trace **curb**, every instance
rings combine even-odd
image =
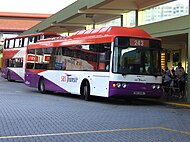
[[[181,106],[182,107],[186,107],[190,108],[190,104],[179,103],[175,102],[160,102],[162,103],[170,105]]]

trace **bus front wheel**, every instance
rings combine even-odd
[[[44,78],[41,78],[39,82],[38,90],[43,94],[46,93],[44,81]]]
[[[81,95],[84,100],[89,101],[91,100],[90,91],[90,86],[88,82],[87,81],[83,84],[82,89]]]

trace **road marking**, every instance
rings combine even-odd
[[[187,132],[179,130],[172,129],[170,128],[161,127],[159,128],[167,131],[169,131],[179,133],[190,135],[190,132]]]
[[[56,133],[44,134],[40,134],[28,135],[12,136],[0,136],[0,139],[9,139],[24,138],[42,137],[51,136],[59,136],[70,135],[85,134],[100,133],[106,133],[115,132],[130,131],[135,131],[150,130],[158,129],[163,130],[174,132],[190,135],[190,132],[187,132],[173,129],[162,127],[146,127],[144,128],[127,128],[119,129],[103,130],[97,130],[87,131],[71,132]]]
[[[119,129],[103,130],[86,131],[72,132],[55,133],[46,134],[42,134],[28,135],[12,136],[0,136],[0,139],[8,139],[19,138],[23,138],[38,137],[53,136],[58,136],[69,135],[84,134],[98,133],[102,133],[115,132],[128,131],[143,130],[147,130],[156,129],[160,127],[148,127],[146,128],[129,128]]]
[[[178,106],[186,107],[190,107],[190,104],[184,104],[171,102],[163,102],[166,104]]]

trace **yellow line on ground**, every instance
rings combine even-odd
[[[179,106],[190,107],[190,104],[184,104],[171,102],[165,102],[165,104],[167,104]]]
[[[160,127],[148,127],[146,128],[129,128],[119,129],[103,130],[97,130],[89,131],[73,132],[68,132],[58,133],[42,134],[36,134],[28,135],[12,136],[0,136],[0,139],[9,139],[24,138],[38,137],[53,136],[60,136],[69,135],[84,134],[99,133],[117,132],[126,131],[133,131],[146,130],[157,129]]]
[[[0,136],[0,139],[9,139],[24,138],[40,137],[53,136],[59,136],[70,135],[85,134],[100,133],[105,133],[116,132],[129,131],[133,131],[148,130],[158,129],[163,130],[170,131],[172,132],[185,134],[190,135],[190,132],[187,132],[173,129],[162,127],[146,127],[144,128],[127,128],[119,129],[103,130],[97,130],[87,131],[71,132],[56,133],[44,134],[34,134],[28,135],[12,136]]]
[[[190,132],[187,132],[179,130],[172,129],[170,128],[161,127],[159,128],[167,131],[171,131],[172,132],[185,134],[190,135]]]

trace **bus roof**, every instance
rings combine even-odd
[[[67,37],[65,36],[63,36],[59,35],[61,36],[49,38],[41,39],[37,42],[43,42],[52,41],[59,40]]]
[[[61,35],[55,32],[38,32],[40,33],[29,34],[25,35],[21,35],[14,37],[9,38],[5,38],[5,40],[9,40],[19,38],[23,38],[32,36],[45,35],[52,35],[59,36]]]
[[[141,29],[137,28],[131,28],[116,26],[113,26],[109,27],[105,27],[98,29],[83,30],[81,31],[76,32],[74,35],[68,37],[52,40],[41,42],[36,43],[28,45],[28,47],[29,49],[34,48],[42,48],[55,47],[66,46],[82,44],[93,44],[100,43],[113,42],[114,38],[117,36],[124,36],[140,38],[157,39],[152,37],[148,34],[148,33]]]
[[[76,32],[73,36],[70,37],[72,38],[81,37],[92,36],[105,35],[126,36],[141,37],[145,38],[149,38],[151,37],[148,33],[143,30],[139,28],[130,28],[118,26],[113,26],[109,27],[103,27],[99,29],[96,29],[84,30]]]

